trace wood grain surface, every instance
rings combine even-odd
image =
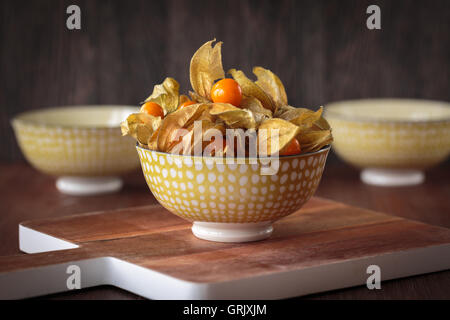
[[[159,83],[168,75],[179,80],[182,90],[189,90],[188,64],[192,55],[201,44],[213,38],[224,41],[223,54],[225,70],[235,66],[250,74],[253,65],[265,66],[278,74],[285,84],[290,104],[300,107],[306,106],[313,108],[331,101],[365,97],[402,97],[450,100],[450,37],[450,2],[446,0],[376,1],[381,9],[382,29],[377,31],[366,29],[366,8],[375,1],[365,0],[297,1],[293,0],[267,1],[232,0],[226,1],[194,0],[189,1],[177,0],[152,1],[138,0],[121,1],[103,0],[37,0],[25,1],[5,0],[0,2],[0,161],[10,161],[22,159],[9,122],[12,117],[21,111],[51,106],[75,104],[136,104],[150,93],[154,84]],[[66,29],[66,7],[72,3],[80,6],[82,17],[82,29],[76,32]]]
[[[18,254],[18,242],[17,225],[24,220],[43,220],[42,224],[35,227],[43,228],[53,217],[61,217],[84,212],[116,209],[133,206],[154,205],[156,201],[149,192],[141,173],[137,172],[126,177],[125,188],[118,194],[95,197],[73,197],[59,194],[55,188],[53,179],[42,175],[23,163],[13,165],[0,165],[0,202],[2,217],[0,221],[0,255]],[[426,183],[421,186],[405,188],[380,188],[364,185],[358,179],[358,172],[341,164],[327,166],[317,194],[356,205],[377,210],[382,210],[391,214],[410,218],[441,226],[450,227],[450,205],[448,199],[450,192],[450,169],[449,165],[436,168],[428,173]],[[336,298],[340,299],[433,298],[450,298],[450,271],[437,273],[384,282],[381,290],[368,290],[364,287],[352,288],[314,295],[305,298],[323,299]],[[92,223],[81,234],[72,227],[77,225],[77,218],[63,218],[57,229],[73,241],[94,241],[112,237],[98,227],[111,223],[97,215]],[[46,298],[59,299],[107,299],[111,298],[138,299],[139,297],[116,288],[104,287],[87,289],[82,291],[54,295]],[[185,222],[172,215],[164,213],[164,217],[157,214],[153,215],[152,224],[174,234],[190,233]],[[146,209],[136,216],[135,224],[124,220],[117,229],[119,235],[126,239],[131,234],[148,234],[151,227],[145,217]],[[325,214],[321,219],[313,219],[301,226],[311,230],[321,226],[320,221],[325,220],[339,226],[341,222],[338,216]],[[368,232],[374,232],[378,216],[358,215],[358,219],[368,219]],[[304,207],[310,211],[315,203],[310,203]],[[415,223],[413,222],[404,229],[414,229]],[[345,236],[336,231],[333,237]],[[313,210],[307,214],[313,216],[318,213]],[[347,219],[345,225],[351,225],[353,221]],[[283,232],[289,233],[288,223]],[[72,222],[64,225],[66,219]],[[394,230],[385,236],[390,237]]]
[[[273,235],[267,240],[248,243],[219,243],[197,239],[190,230],[191,224],[186,221],[172,215],[165,209],[160,206],[149,206],[110,211],[105,211],[59,218],[25,222],[20,225],[77,244],[79,248],[61,251],[0,257],[0,272],[13,271],[40,266],[50,265],[101,257],[114,257],[182,280],[200,283],[212,283],[232,281],[303,269],[405,251],[425,248],[433,246],[450,245],[450,229],[433,226],[350,206],[320,198],[313,198],[303,208],[289,216],[276,222]],[[432,258],[439,261],[439,255]]]

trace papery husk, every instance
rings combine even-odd
[[[196,102],[197,103],[209,103],[212,102],[208,99],[201,96],[194,92],[190,91],[189,90],[189,95],[192,101]]]
[[[191,155],[192,150],[191,145],[192,147],[193,134],[193,130],[191,130],[184,134],[179,136],[176,140],[172,141],[168,146],[165,152],[176,154]],[[187,141],[191,142],[187,145],[186,143]]]
[[[312,110],[305,108],[298,108],[287,106],[291,108],[285,110],[283,113],[279,114],[278,113],[278,117],[288,121],[290,121],[294,120],[298,118],[303,119],[311,119],[318,120],[320,117],[322,113],[322,107],[317,111],[316,112]]]
[[[283,113],[279,115],[279,117],[289,121],[299,127],[299,133],[296,138],[299,141],[302,153],[307,152],[313,152],[319,150],[326,145],[331,143],[333,140],[330,126],[326,120],[322,117],[323,107],[321,107],[315,112],[309,109],[303,108],[297,108],[291,107],[285,109]]]
[[[189,126],[202,115],[205,110],[211,107],[207,104],[203,104],[194,104],[178,110],[166,116],[162,124],[158,135],[157,144],[158,150],[164,152],[168,152],[168,149],[173,143],[176,138],[176,135],[179,129],[183,129]]]
[[[128,116],[126,120],[121,123],[121,131],[123,136],[129,135],[136,139],[141,145],[147,145],[149,140],[152,135],[161,125],[162,121],[161,117],[156,117],[149,115],[145,113],[133,113]]]
[[[143,144],[147,144],[153,132],[152,133],[151,129],[143,124],[138,124],[136,128],[136,138],[139,143]]]
[[[202,154],[203,156],[204,149],[211,143],[211,139],[207,139],[207,136],[210,130],[218,130],[222,136],[225,134],[225,127],[223,124],[217,123],[207,120],[202,120],[201,125],[202,123],[202,130],[201,137],[196,137],[194,133],[191,154],[195,154],[193,153],[197,150],[196,147],[197,145],[201,145]],[[210,137],[208,136],[208,138],[212,138]]]
[[[260,87],[254,82],[248,78],[246,76],[242,70],[231,69],[228,71],[240,86],[242,91],[243,96],[253,97],[259,100],[263,107],[273,112],[277,111],[276,110],[276,106],[271,97]]]
[[[285,113],[289,111],[297,109],[297,108],[294,107],[289,105],[287,105],[279,107],[273,115],[273,116],[278,118]]]
[[[249,110],[236,107],[230,104],[224,103],[213,103],[209,112],[212,115],[216,116],[225,123],[227,127],[231,128],[235,128],[252,129],[256,128],[256,122],[253,113]]]
[[[150,137],[147,144],[148,148],[148,149],[152,150],[156,150],[158,149],[157,144],[157,140],[160,128],[159,128],[155,130]]]
[[[214,40],[204,43],[194,54],[191,60],[190,67],[190,78],[191,86],[198,95],[211,101],[210,92],[215,80],[224,78],[225,76],[222,64],[221,48],[222,42],[217,42],[213,48],[212,43],[216,41]]]
[[[296,137],[300,130],[296,125],[289,122],[285,120],[277,118],[273,118],[265,121],[259,126],[258,131],[258,145],[266,145],[267,149],[265,155],[272,155],[281,151],[292,139]],[[276,129],[278,129],[278,143],[272,144],[271,137],[276,135]],[[260,150],[258,147],[258,152],[260,155],[264,155],[264,150]],[[263,151],[263,154],[260,152]]]
[[[158,104],[162,107],[164,111],[164,116],[174,111],[178,108],[179,104],[179,85],[177,81],[173,78],[167,77],[162,84],[155,85],[152,93],[144,102],[150,102],[148,101],[154,102]]]
[[[288,104],[287,95],[284,86],[279,77],[275,75],[271,70],[265,69],[261,67],[253,67],[253,73],[257,76],[257,80],[255,83],[265,91],[272,99],[275,104],[277,109]]]
[[[264,121],[273,117],[272,112],[268,109],[264,108],[259,100],[254,97],[243,96],[242,99],[241,103],[240,108],[249,110],[253,113],[256,123],[257,127],[258,126]]]
[[[313,126],[314,123],[320,120],[322,113],[323,109],[321,106],[320,109],[315,112],[311,110],[308,109],[300,110],[304,112],[299,112],[298,115],[293,117],[294,118],[289,119],[290,122],[295,124],[303,129],[309,128]]]
[[[197,156],[202,156],[205,149],[211,142],[211,137],[206,135],[214,133],[209,131],[215,129],[222,137],[225,133],[225,126],[221,123],[213,122],[205,118],[201,119],[199,118],[193,123],[186,128],[185,129],[189,132],[180,139],[171,144],[167,151],[167,152],[172,153],[190,155],[195,155],[194,153],[200,150],[202,153]],[[201,122],[201,130],[200,135],[196,136],[195,127],[195,123],[199,123],[197,122]]]
[[[313,124],[313,128],[319,130],[327,130],[331,129],[331,127],[327,120],[322,116],[322,117]]]
[[[180,95],[179,98],[179,106],[186,102],[190,101],[191,100],[189,96],[185,95]]]
[[[289,121],[295,124],[304,130],[313,127],[315,124],[317,129],[329,129],[328,123],[322,116],[323,111],[323,107],[321,107],[316,111],[304,108],[296,108],[292,107],[289,109],[285,109],[285,111],[277,116],[280,118]]]
[[[300,144],[302,153],[309,152],[314,152],[319,150],[325,146],[330,144],[333,140],[331,130],[308,130],[300,133],[296,137]]]

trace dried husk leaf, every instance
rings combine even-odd
[[[171,144],[167,151],[167,152],[179,154],[192,155],[199,149],[203,153],[206,147],[211,143],[211,139],[206,137],[209,133],[209,131],[214,129],[219,131],[221,135],[225,135],[225,126],[222,124],[213,122],[206,118],[202,119],[198,118],[196,122],[200,121],[202,130],[200,135],[196,137],[194,122],[185,129],[189,132],[180,139]],[[191,142],[188,144],[185,142],[187,141]],[[197,146],[200,145],[200,148]]]
[[[217,128],[216,125],[214,116],[209,113],[209,109],[205,109],[194,121],[190,121],[186,128],[192,134],[190,139],[191,141],[189,150],[184,150],[183,154],[189,154],[193,155],[198,149],[197,145],[200,145],[200,150],[203,152],[204,149],[209,142],[208,140],[204,139],[205,134],[208,130],[213,128]],[[201,122],[201,130],[202,130],[200,135],[194,131],[195,129],[195,123]]]
[[[202,155],[204,150],[211,142],[209,139],[206,139],[206,136],[210,130],[218,130],[221,132],[222,136],[225,134],[225,127],[221,124],[216,123],[208,120],[202,120],[201,125],[202,123],[202,133],[200,138],[196,137],[193,137],[192,150],[191,155],[196,150],[195,147],[199,144],[201,144]]]
[[[273,118],[267,120],[262,123],[258,129],[258,144],[261,145],[266,146],[267,150],[267,155],[271,155],[278,152],[278,153],[295,137],[296,137],[300,130],[297,126],[285,120],[277,118]],[[277,132],[276,131],[278,128],[278,144],[275,138],[275,144],[272,144],[272,136],[276,136]],[[261,156],[263,150],[257,149]]]
[[[208,108],[205,108],[201,114],[196,120],[200,120],[201,121],[205,120],[210,122],[215,123],[216,119],[212,113],[210,111],[212,108],[212,104],[208,104]]]
[[[194,104],[187,107],[178,110],[166,116],[160,127],[160,131],[158,135],[157,144],[158,150],[163,152],[167,152],[169,147],[171,146],[176,138],[177,133],[179,129],[186,128],[189,126],[202,115],[204,111],[210,107],[208,104]]]
[[[304,129],[312,127],[315,122],[320,120],[322,114],[323,108],[321,107],[320,109],[315,112],[311,110],[306,109],[297,116],[288,120],[291,122]]]
[[[192,101],[199,103],[210,103],[211,101],[206,98],[203,97],[194,92],[190,91],[189,90],[189,95]]]
[[[289,106],[286,107],[291,107],[288,109],[285,108],[285,111],[282,113],[278,113],[278,117],[288,121],[290,121],[299,117],[306,118],[313,116],[315,113],[314,111],[306,108],[297,108]]]
[[[152,135],[160,126],[162,122],[161,118],[152,116],[145,113],[135,113],[128,116],[126,120],[121,123],[121,127],[122,135],[129,135],[133,137],[142,145],[147,145],[149,140]]]
[[[314,129],[323,130],[327,130],[331,129],[331,127],[328,122],[325,118],[322,117],[314,123],[313,127]]]
[[[279,115],[279,118],[289,121],[297,125],[303,130],[311,128],[314,124],[318,123],[318,128],[321,128],[322,125],[327,125],[326,120],[323,122],[324,119],[322,117],[323,107],[321,107],[315,112],[309,109],[303,108],[295,108],[291,107],[293,108],[286,111]],[[325,128],[328,129],[330,128]]]
[[[324,146],[330,144],[333,140],[330,127],[327,121],[322,116],[323,108],[321,107],[315,112],[309,109],[303,108],[286,108],[284,112],[279,117],[297,125],[300,129],[297,139],[300,144],[302,152],[313,152],[319,150]]]
[[[154,102],[160,105],[163,109],[165,115],[174,111],[178,108],[179,102],[179,85],[177,81],[173,78],[167,77],[162,84],[155,85],[152,93],[144,102],[150,102],[148,101]]]
[[[230,104],[224,103],[213,103],[209,113],[217,117],[225,123],[227,127],[232,128],[237,128],[252,129],[256,128],[256,123],[255,118],[251,110],[238,108]]]
[[[186,102],[192,100],[186,95],[180,95],[179,98],[179,105],[180,105]]]
[[[230,73],[234,79],[238,82],[242,90],[242,95],[247,96],[254,97],[260,101],[263,107],[273,112],[277,111],[276,110],[276,106],[269,95],[260,87],[254,82],[248,78],[246,76],[242,70],[231,69],[227,72]]]
[[[278,108],[277,110],[273,115],[273,116],[278,118],[285,113],[289,111],[297,109],[297,108],[294,107],[289,105],[285,105]]]
[[[153,132],[152,132],[150,128],[143,124],[138,124],[136,128],[136,137],[138,142],[144,145],[147,144]]]
[[[166,151],[166,152],[170,153],[177,154],[191,155],[192,151],[193,130],[191,130],[184,134],[179,136],[177,140],[170,143]],[[190,145],[185,145],[185,141],[190,141]]]
[[[258,126],[264,121],[268,119],[272,118],[272,112],[268,109],[264,108],[259,100],[254,97],[243,96],[242,99],[241,103],[240,108],[249,110],[253,113],[256,123],[257,127]]]
[[[314,152],[319,150],[323,147],[329,144],[333,141],[331,130],[308,130],[303,132],[302,132],[296,137],[300,144],[302,152]]]
[[[157,128],[152,134],[149,140],[148,141],[148,149],[153,150],[157,150],[157,140],[160,129],[161,128]]]
[[[285,88],[279,77],[269,70],[261,67],[253,67],[253,73],[257,76],[257,80],[255,83],[260,87],[271,97],[277,108],[279,108],[288,104],[287,94],[286,93]]]
[[[191,60],[190,67],[190,79],[191,85],[195,92],[202,97],[211,101],[210,92],[215,80],[224,78],[225,76],[222,64],[221,48],[222,42],[217,42],[213,48],[212,43],[216,41],[214,40],[204,43],[194,54]]]

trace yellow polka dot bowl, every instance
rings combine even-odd
[[[128,106],[89,106],[58,107],[26,112],[18,115],[11,121],[19,145],[25,157],[31,165],[41,172],[58,177],[56,183],[57,189],[63,193],[74,195],[90,195],[118,191],[122,185],[121,174],[137,169],[139,165],[139,160],[135,151],[135,142],[131,137],[121,137],[120,122],[133,112],[137,112],[139,108]]]
[[[444,161],[450,155],[450,104],[445,102],[403,99],[365,99],[330,103],[325,108],[325,116],[333,129],[333,150],[346,162],[361,169],[361,179],[368,184],[384,186],[399,186],[420,184],[425,180],[423,171]]]
[[[298,210],[307,202],[317,189],[322,175],[329,150],[329,146],[317,152],[291,156],[281,156],[268,162],[263,159],[239,158],[197,157],[171,154],[153,151],[137,146],[139,156],[144,176],[151,191],[160,204],[175,215],[193,222],[192,231],[199,238],[212,241],[227,242],[244,242],[264,239],[271,235],[273,222]]]

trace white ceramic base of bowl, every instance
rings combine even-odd
[[[264,221],[266,222],[248,223],[226,223],[204,222],[194,222],[192,228],[193,234],[198,238],[211,241],[222,242],[247,242],[261,240],[268,238],[272,233],[273,229],[272,225],[272,221]]]
[[[111,193],[119,191],[122,187],[123,183],[122,179],[118,177],[76,177],[64,176],[58,178],[56,182],[56,187],[61,193],[78,196],[85,196],[102,194]]]
[[[387,169],[386,169],[369,168],[363,169],[360,175],[362,181],[367,184],[381,186],[408,186],[417,185],[423,183],[425,179],[425,176],[423,172],[418,170]]]

